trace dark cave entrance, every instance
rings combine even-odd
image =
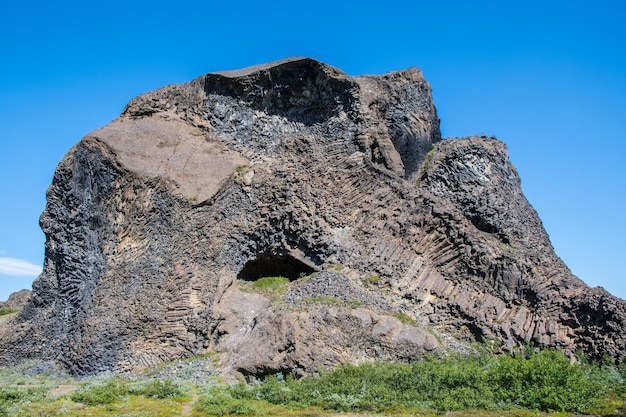
[[[316,271],[314,268],[289,255],[275,255],[267,254],[259,254],[256,259],[251,260],[247,262],[237,276],[238,280],[253,281],[263,277],[269,277],[282,276],[287,278],[291,281],[298,279],[302,275],[307,275]]]

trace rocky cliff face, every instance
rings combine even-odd
[[[508,159],[506,146],[495,138],[477,137],[442,139],[429,85],[417,68],[378,76],[352,77],[313,59],[292,59],[238,71],[208,74],[183,85],[169,86],[133,99],[118,120],[86,136],[67,154],[55,172],[40,225],[47,236],[44,272],[36,281],[28,304],[1,336],[2,362],[13,363],[28,358],[55,358],[77,374],[145,369],[166,361],[213,352],[216,373],[257,376],[280,372],[303,374],[329,365],[375,359],[408,361],[427,352],[470,349],[470,342],[486,340],[498,349],[512,350],[526,343],[617,358],[626,354],[626,303],[600,289],[588,289],[554,253],[537,214],[523,196],[518,175]],[[278,288],[264,288],[259,278],[282,275],[290,280]]]

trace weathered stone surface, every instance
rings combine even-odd
[[[19,291],[12,293],[6,301],[0,301],[0,308],[7,308],[11,309],[20,310],[24,307],[31,295],[31,291],[24,289]]]
[[[56,359],[77,375],[108,370],[141,370],[167,361],[212,352],[214,372],[255,377],[278,372],[305,373],[343,363],[377,359],[408,361],[426,352],[467,349],[468,342],[489,339],[506,351],[527,343],[620,358],[626,353],[626,303],[598,288],[590,290],[556,257],[538,216],[522,194],[519,177],[509,161],[505,144],[493,138],[475,137],[442,140],[429,86],[417,68],[378,76],[352,77],[312,59],[291,59],[239,71],[208,74],[185,84],[169,86],[133,99],[118,120],[86,136],[67,154],[55,172],[41,224],[47,238],[44,269],[24,310],[5,325],[0,336],[0,360],[6,364],[30,358]],[[280,292],[254,290],[248,281],[281,274],[292,280]]]

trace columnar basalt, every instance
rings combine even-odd
[[[303,374],[342,363],[369,360],[409,361],[427,352],[470,349],[470,342],[490,340],[503,351],[529,344],[620,358],[626,354],[626,303],[598,288],[591,290],[570,272],[554,252],[538,216],[521,192],[519,176],[509,161],[505,144],[491,137],[442,138],[430,88],[417,68],[376,76],[353,77],[315,60],[296,58],[236,71],[207,74],[185,84],[169,86],[133,99],[118,119],[86,136],[64,157],[55,173],[40,224],[47,238],[45,265],[26,307],[3,328],[0,343],[2,363],[10,364],[29,358],[55,359],[77,374],[91,374],[106,370],[129,371],[145,369],[167,361],[214,352],[216,372],[254,377],[280,372]],[[269,276],[287,276],[280,289],[264,289],[253,281]]]

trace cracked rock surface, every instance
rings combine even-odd
[[[374,360],[409,361],[428,352],[465,351],[476,341],[491,340],[504,352],[529,344],[572,352],[580,349],[595,357],[606,354],[618,360],[626,354],[626,303],[600,288],[589,289],[555,254],[536,212],[521,193],[519,176],[509,161],[505,144],[491,137],[442,138],[430,88],[417,68],[376,76],[353,77],[313,59],[295,58],[241,70],[207,74],[185,84],[168,86],[133,99],[118,119],[86,136],[68,152],[57,168],[40,222],[46,237],[45,268],[24,308],[0,327],[0,363],[13,364],[29,359],[55,360],[79,376],[107,371],[138,371],[199,354],[214,374],[254,378],[279,372],[303,375],[342,363]],[[279,288],[262,288],[260,278],[284,276]]]

